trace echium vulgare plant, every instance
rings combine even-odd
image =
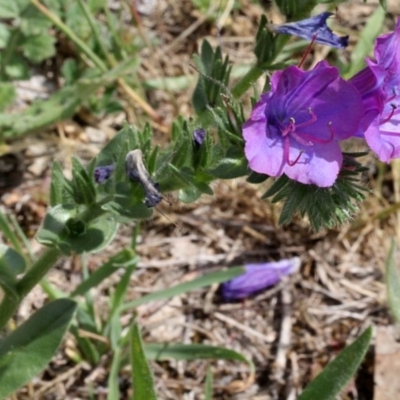
[[[173,126],[171,145],[165,149],[152,145],[152,129],[148,126],[141,130],[127,124],[86,168],[74,157],[71,178],[67,178],[56,161],[53,166],[49,209],[36,239],[48,248],[36,260],[33,256],[29,268],[23,254],[10,247],[0,245],[0,284],[3,294],[0,306],[0,329],[4,328],[23,299],[63,256],[82,255],[100,250],[109,244],[121,223],[148,218],[167,192],[176,191],[181,202],[193,202],[204,194],[214,194],[210,185],[215,179],[232,179],[245,176],[249,182],[258,184],[268,180],[272,183],[263,197],[283,202],[280,223],[287,223],[297,214],[308,218],[313,229],[327,228],[346,222],[357,209],[357,202],[363,199],[365,189],[359,182],[360,175],[365,169],[359,161],[360,153],[343,153],[342,142],[351,139],[363,140],[380,160],[387,162],[400,156],[400,130],[398,122],[400,67],[400,18],[394,32],[377,37],[373,59],[368,59],[365,68],[349,79],[342,78],[338,68],[323,60],[307,71],[291,62],[276,62],[291,34],[340,49],[347,46],[349,38],[336,36],[327,25],[328,13],[305,18],[318,1],[276,0],[277,5],[290,21],[281,25],[271,24],[262,16],[255,42],[256,62],[244,77],[232,87],[230,79],[231,65],[218,46],[215,50],[205,41],[195,62],[200,75],[193,97],[193,106],[198,118],[187,121],[180,117]],[[69,295],[48,289],[57,300],[49,303],[16,329],[0,340],[0,398],[7,396],[42,370],[56,350],[71,320],[71,330],[92,362],[97,362],[101,355],[100,348],[79,337],[78,325],[82,323],[96,335],[104,335],[116,355],[110,373],[114,378],[122,361],[121,347],[131,344],[133,399],[155,399],[150,369],[145,360],[152,351],[143,347],[136,321],[132,322],[129,332],[123,331],[119,318],[123,312],[140,304],[146,300],[123,304],[125,291],[138,258],[125,249],[89,277]],[[322,388],[318,377],[304,392],[301,399],[333,398],[358,367],[368,347],[372,331],[368,330],[337,358],[341,361],[321,373],[323,381],[333,383]],[[87,295],[88,290],[117,270],[115,266],[124,267],[125,271],[114,297],[109,320],[98,333],[95,318],[89,324],[90,308],[79,304],[77,318],[72,318],[77,305],[74,297]],[[225,286],[225,297],[231,299],[240,298],[278,280],[280,275],[295,270],[298,265],[269,265],[268,277],[258,265],[247,266],[246,276]],[[242,106],[242,97],[260,77],[265,77],[265,91],[253,101],[253,110],[248,114]],[[212,282],[221,282],[243,273],[242,268],[193,283],[191,289]],[[244,357],[235,353],[218,349],[217,356],[244,361]],[[147,300],[166,297],[187,290],[179,286],[166,294],[151,294]],[[196,353],[214,354],[209,346]],[[340,378],[335,375],[340,368],[343,373]],[[153,351],[162,354],[161,346]]]

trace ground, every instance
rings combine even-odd
[[[197,342],[223,346],[233,349],[252,359],[256,366],[256,374],[252,377],[246,364],[226,361],[174,361],[151,363],[160,399],[203,399],[205,375],[210,364],[214,375],[214,399],[295,400],[304,386],[349,343],[371,324],[374,328],[374,340],[360,371],[342,394],[341,399],[384,400],[376,385],[376,345],[385,328],[394,324],[387,307],[384,272],[391,237],[400,238],[398,207],[400,196],[399,164],[381,165],[370,155],[366,160],[371,171],[365,176],[370,192],[357,215],[345,226],[316,233],[312,232],[307,221],[298,219],[284,228],[277,223],[280,206],[260,199],[265,187],[252,185],[241,179],[216,182],[213,186],[215,196],[205,196],[191,205],[181,205],[173,193],[160,204],[152,219],[142,223],[137,250],[141,259],[131,280],[129,299],[191,279],[203,273],[249,262],[272,260],[300,256],[300,271],[254,297],[235,303],[223,302],[217,286],[188,293],[168,301],[149,303],[138,308],[137,316],[145,342]],[[143,25],[137,33],[156,40],[157,46],[142,50],[140,73],[143,79],[178,76],[188,76],[190,85],[182,90],[147,89],[147,98],[160,118],[153,123],[158,143],[167,143],[170,124],[180,114],[191,115],[190,97],[197,73],[191,66],[191,58],[205,37],[213,46],[220,44],[234,65],[251,63],[253,40],[262,7],[247,0],[242,0],[239,9],[217,10],[219,24],[194,8],[191,2],[137,2]],[[87,161],[112,137],[126,118],[134,124],[139,111],[127,104],[125,113],[112,118],[94,118],[81,110],[79,118],[63,121],[48,129],[9,144],[20,168],[14,185],[3,185],[2,208],[14,214],[31,240],[33,251],[41,251],[33,237],[46,211],[49,182],[49,168],[53,159],[59,159],[68,172],[72,153]],[[107,352],[96,366],[85,361],[75,362],[76,344],[72,335],[68,334],[60,350],[44,373],[18,392],[13,399],[106,399],[111,353]],[[360,31],[377,6],[377,2],[349,1],[338,6],[336,26],[350,36],[351,47],[339,54],[342,61],[349,60]],[[47,279],[61,289],[69,292],[81,279],[81,266],[78,260],[65,260],[52,270]],[[93,271],[109,256],[129,244],[132,226],[124,226],[107,251],[88,257],[88,268]],[[38,286],[26,299],[18,312],[17,321],[22,321],[43,304],[47,297]],[[116,274],[95,291],[96,307],[99,314],[107,313],[109,292],[121,277]],[[316,45],[306,61],[309,66],[326,57],[329,49]],[[130,393],[128,368],[120,373],[120,387],[126,399]],[[394,2],[386,21],[386,30],[393,29],[396,11]],[[269,8],[274,21],[279,22],[279,16]]]

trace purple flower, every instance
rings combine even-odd
[[[360,94],[352,84],[342,79],[337,68],[330,66],[323,60],[313,70],[305,71],[293,66],[273,74],[271,78],[271,91],[262,95],[252,112],[250,118],[243,126],[243,134],[245,141],[245,155],[252,170],[275,177],[285,174],[291,179],[306,184],[312,184],[322,187],[329,187],[334,184],[339,173],[343,157],[338,141],[352,137],[357,130],[364,110]]]
[[[280,281],[282,277],[298,271],[300,264],[300,259],[297,257],[290,259],[286,259],[276,262],[262,263],[246,264],[244,273],[229,281],[222,284],[222,295],[225,301],[228,301],[242,299],[252,295],[266,288],[274,285]]]
[[[202,144],[206,136],[206,132],[204,129],[200,128],[196,129],[195,129],[193,133],[193,139],[196,146],[196,147],[200,147]]]
[[[94,173],[94,179],[96,183],[101,184],[105,183],[110,177],[115,168],[114,164],[110,165],[104,166],[99,166],[95,168]]]
[[[377,155],[380,160],[388,163],[391,159],[400,157],[400,36],[400,19],[399,17],[395,32],[379,36],[376,40],[374,53],[375,53],[376,62],[367,59],[367,67],[349,80],[360,92],[366,112],[359,129],[357,136],[364,137],[368,145]]]
[[[288,23],[280,25],[275,25],[271,24],[270,27],[274,32],[279,33],[294,35],[308,40],[312,40],[319,43],[337,48],[344,48],[348,46],[348,36],[344,36],[340,37],[334,34],[331,29],[327,26],[326,21],[333,14],[329,12],[325,12],[314,17],[295,22]]]

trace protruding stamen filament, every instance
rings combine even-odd
[[[294,132],[295,130],[295,120],[292,118],[290,118],[289,121],[290,121],[287,127],[283,129],[282,134],[283,137],[285,137],[290,134]]]
[[[381,125],[387,123],[385,122],[389,122],[391,118],[392,118],[395,113],[395,111],[397,108],[397,106],[393,104],[391,104],[389,105],[393,108],[392,109],[388,117],[387,116],[384,120],[380,121],[380,123]]]
[[[296,159],[293,162],[289,160],[289,158],[288,156],[287,163],[289,166],[293,166],[296,165],[299,160],[301,156],[304,152],[304,150],[301,150],[298,155]]]
[[[284,143],[284,158],[286,163],[290,166],[294,166],[299,160],[304,151],[305,150],[301,150],[298,155],[296,159],[294,161],[290,161],[289,157],[290,155],[290,138],[288,137],[286,137]]]
[[[333,140],[334,136],[334,131],[332,126],[332,122],[328,122],[328,127],[330,131],[330,136],[328,139],[324,139],[316,138],[306,134],[302,133],[301,132],[301,137],[304,139],[306,139],[313,143],[324,144],[330,143]]]
[[[303,64],[304,63],[306,58],[310,52],[313,45],[317,37],[317,33],[315,33],[312,38],[312,39],[303,56],[298,65],[298,68],[301,68]]]
[[[311,125],[312,124],[317,121],[317,117],[314,112],[313,112],[311,108],[308,108],[308,111],[311,115],[311,119],[302,123],[301,123],[297,125],[296,124],[296,128],[300,128]],[[294,122],[294,120],[292,117],[291,120],[292,118]]]

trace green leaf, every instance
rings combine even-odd
[[[265,174],[254,172],[256,171],[252,171],[250,175],[247,177],[246,181],[253,184],[259,184],[265,181],[269,178],[269,176]]]
[[[168,359],[185,360],[212,359],[221,359],[233,361],[239,361],[247,363],[249,365],[252,372],[255,370],[254,364],[248,359],[241,354],[235,351],[222,347],[200,344],[185,344],[177,343],[179,344],[161,343],[145,344],[145,351],[147,359],[152,360],[164,360]],[[319,397],[315,397],[314,399],[323,400]]]
[[[132,367],[131,372],[133,391],[132,400],[157,400],[152,374],[148,364],[146,358],[138,325],[136,322],[132,325],[130,332],[130,337],[131,341],[130,345],[131,351],[131,365]]]
[[[108,85],[128,72],[135,59],[130,59],[123,62],[111,70],[94,79],[81,79],[75,85],[64,87],[53,94],[46,101],[40,100],[34,101],[30,107],[23,111],[16,114],[0,113],[0,138],[14,138],[32,132],[40,130],[59,121],[69,118],[74,114],[81,104],[86,102],[91,95],[99,88],[103,86]],[[13,64],[8,63],[6,67],[6,71],[9,76],[18,79],[22,79],[21,74],[25,73],[29,76],[26,64],[22,58],[13,55],[11,60]]]
[[[23,256],[13,249],[9,247],[4,244],[0,243],[0,286],[3,290],[11,295],[16,298],[19,298],[16,289],[16,276],[24,272],[26,267],[25,260]]]
[[[350,345],[345,348],[333,361],[329,363],[319,375],[307,386],[298,399],[299,400],[334,400],[346,386],[348,382],[356,372],[362,361],[369,347],[372,335],[372,328],[370,327]]]
[[[180,190],[179,193],[179,200],[184,203],[190,203],[195,201],[200,197],[202,193],[198,188],[192,186]]]
[[[132,275],[136,268],[137,264],[136,262],[130,262],[127,266],[124,273],[119,282],[116,288],[112,298],[110,315],[118,313],[122,304],[123,304],[125,295],[130,283],[130,279]]]
[[[125,249],[120,252],[111,258],[105,263],[94,271],[89,277],[79,284],[71,294],[70,296],[73,297],[84,294],[94,287],[96,287],[107,278],[117,271],[121,268],[127,267],[127,264],[137,263],[139,257],[135,257],[133,252],[127,249]]]
[[[4,49],[7,45],[8,41],[10,37],[10,32],[9,28],[6,24],[2,23],[0,23],[0,49]]]
[[[50,361],[59,346],[73,316],[76,308],[76,303],[68,299],[58,299],[44,306],[19,327],[6,337],[0,340],[0,398],[5,398],[38,374]]]
[[[22,55],[15,53],[11,55],[5,67],[5,71],[8,77],[14,79],[18,79],[22,80],[24,79],[28,79],[30,75],[28,66]],[[14,115],[6,114],[10,117],[15,119],[20,118],[21,114],[19,113]],[[0,138],[2,135],[0,132]]]
[[[223,158],[219,163],[217,167],[209,171],[208,172],[215,177],[219,179],[233,179],[248,174],[249,170],[248,169],[248,161],[244,158]]]
[[[20,24],[19,26],[22,33],[25,37],[30,37],[42,35],[45,36],[51,36],[48,30],[52,24],[50,20],[36,7],[32,4],[27,4],[20,16]]]
[[[74,253],[79,254],[86,252],[93,252],[101,250],[104,247],[112,240],[118,228],[118,224],[113,216],[103,215],[87,225],[79,219],[78,211],[74,205],[68,204],[60,204],[52,209],[47,213],[42,226],[37,235],[37,240],[42,244],[49,246],[56,246],[66,254]]]
[[[396,257],[397,247],[394,239],[392,239],[390,248],[388,256],[386,262],[386,276],[385,276],[388,300],[389,306],[392,314],[395,318],[398,323],[400,322],[400,281],[398,272],[397,267],[398,263],[396,262],[398,257]]]
[[[113,354],[111,366],[108,379],[108,391],[107,400],[120,400],[121,398],[119,387],[119,373],[121,360],[122,348],[118,347],[114,349]]]
[[[13,104],[14,101],[16,96],[15,88],[13,84],[9,82],[0,82],[0,111],[2,111],[12,104]]]
[[[209,366],[207,369],[207,371],[205,383],[205,388],[204,392],[205,400],[212,400],[213,390],[213,376],[211,367]]]
[[[73,194],[74,199],[77,204],[82,204],[90,206],[95,202],[96,198],[96,193],[93,180],[88,174],[85,169],[77,158],[73,156],[72,161],[72,179],[71,183]]]
[[[35,63],[39,63],[55,55],[55,41],[54,37],[50,34],[42,34],[40,35],[26,37],[21,45],[22,52],[26,58]]]
[[[70,183],[64,176],[61,165],[58,161],[54,161],[52,169],[51,179],[50,194],[50,205],[54,207],[57,205],[64,203],[71,202],[73,201],[71,193],[72,193],[72,188]]]
[[[148,294],[130,302],[129,302],[122,306],[122,310],[127,310],[138,307],[140,305],[151,301],[164,300],[181,294],[207,286],[212,284],[224,282],[244,273],[244,267],[234,267],[227,270],[210,273],[187,282],[182,283],[167,289],[161,290]]]
[[[5,0],[1,0],[0,3],[0,18],[8,19],[11,18],[15,18],[19,16],[19,12],[18,5],[13,1]]]
[[[2,243],[0,243],[0,271],[8,271],[11,275],[16,276],[24,272],[26,267],[26,263],[24,257],[16,251]]]

